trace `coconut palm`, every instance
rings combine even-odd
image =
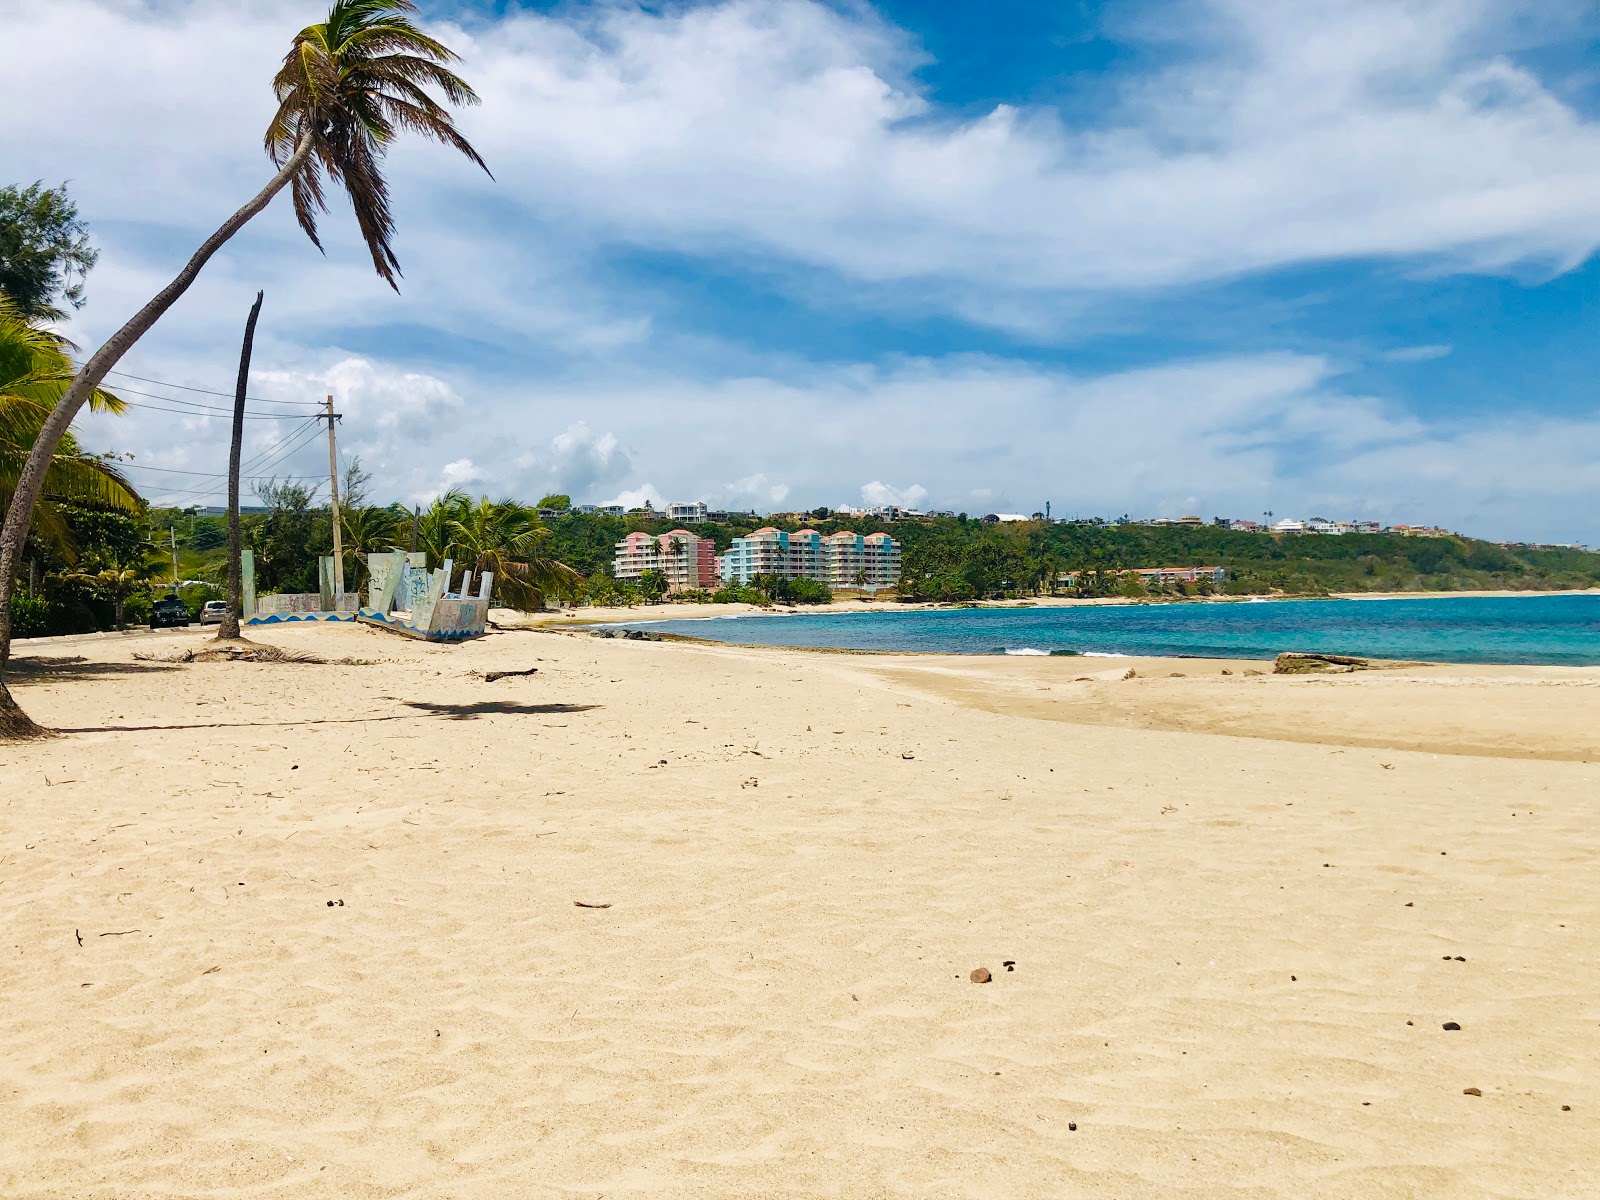
[[[0,296],[0,504],[9,504],[25,463],[52,408],[72,380],[73,370],[57,336],[32,324],[14,304]],[[82,453],[70,430],[60,441],[46,468],[42,500],[36,505],[32,527],[35,536],[61,549],[68,550],[67,535],[56,504],[60,501],[137,512],[142,504],[138,494],[111,462]],[[121,399],[98,388],[89,397],[93,410],[119,413],[125,410]]]
[[[540,546],[550,535],[533,510],[511,500],[492,502],[486,496],[449,520],[452,550],[472,566],[476,578],[486,571],[494,572],[493,598],[504,605],[524,612],[542,609],[547,595],[570,595],[583,578],[578,571],[540,553]]]
[[[389,507],[374,506],[340,507],[340,517],[343,534],[342,550],[354,558],[349,575],[359,588],[359,576],[366,571],[365,564],[369,554],[389,551],[395,543],[398,520],[395,512]]]
[[[94,563],[84,570],[67,574],[62,577],[64,581],[75,583],[111,600],[114,608],[114,628],[119,631],[125,630],[125,605],[129,597],[146,589],[157,568],[153,560],[157,548],[148,541],[141,541],[128,555],[109,559],[102,563]]]
[[[297,219],[319,249],[315,218],[325,210],[328,180],[346,191],[379,275],[396,288],[399,266],[392,247],[395,228],[382,166],[387,149],[403,129],[456,148],[481,167],[484,161],[456,129],[452,113],[429,95],[436,88],[450,105],[476,104],[474,91],[446,66],[458,56],[412,24],[413,0],[334,0],[326,21],[298,32],[272,84],[279,105],[266,131],[265,146],[277,170],[264,187],[205,240],[178,275],[89,358],[46,419],[17,480],[0,537],[0,669],[9,652],[9,604],[33,507],[43,490],[50,463],[73,418],[121,357],[186,291],[215,252],[291,184]],[[0,686],[0,735],[28,729],[7,692]]]
[[[463,517],[472,507],[468,497],[459,490],[453,489],[435,499],[427,509],[414,518],[402,522],[397,532],[396,543],[403,542],[426,554],[428,569],[438,569],[446,560],[456,557],[453,542],[453,523]]]

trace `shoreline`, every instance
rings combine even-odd
[[[665,632],[651,627],[669,624],[696,625],[728,620],[747,620],[745,632],[753,639],[761,636],[750,619],[807,616],[844,616],[876,612],[914,616],[934,611],[1018,610],[1173,603],[1215,603],[1268,602],[1266,597],[1192,598],[1135,601],[1121,598],[1095,599],[1042,597],[1035,601],[1019,600],[963,604],[924,603],[896,604],[850,601],[827,605],[765,609],[758,606],[697,604],[651,606],[648,616],[623,608],[569,614],[561,620],[534,620],[514,627],[555,631],[591,632],[637,630],[648,634],[650,639],[701,645],[868,656],[905,654],[920,657],[946,657],[958,660],[1005,658],[1048,658],[1092,662],[1114,660],[1130,663],[1171,661],[1223,663],[1236,660],[1270,668],[1281,653],[1330,653],[1362,658],[1381,670],[1396,662],[1424,662],[1458,666],[1583,668],[1600,666],[1600,661],[1592,663],[1439,658],[1424,651],[1395,657],[1350,646],[1336,648],[1289,645],[1255,651],[1235,650],[1220,654],[1155,652],[1146,654],[1108,650],[1051,649],[1030,645],[1022,634],[1019,645],[970,649],[787,644],[773,641],[722,639],[684,631]],[[1600,594],[1600,589],[1522,592],[1515,591],[1343,594],[1329,599],[1409,600],[1435,598],[1501,599]],[[1283,597],[1274,599],[1299,600],[1311,597]]]
[[[673,621],[721,619],[755,616],[815,616],[866,613],[1081,607],[1121,607],[1182,604],[1220,604],[1328,600],[1406,600],[1486,598],[1534,598],[1600,594],[1600,588],[1572,589],[1381,592],[1342,592],[1323,595],[1227,595],[1143,598],[1042,596],[1029,598],[952,602],[948,601],[844,600],[815,605],[771,605],[697,603],[596,607],[529,614],[496,610],[496,621],[551,628],[571,628],[606,625],[635,625]]]

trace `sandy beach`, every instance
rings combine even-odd
[[[1600,669],[1423,667],[1322,678],[1263,676],[1261,662],[851,655],[608,639],[543,627],[440,648],[353,626],[255,632],[254,638],[352,665],[141,662],[203,643],[200,631],[21,643],[10,680],[21,704],[65,736],[1,749],[0,1193],[8,1197],[704,1197],[1507,1198],[1582,1200],[1600,1191]]]

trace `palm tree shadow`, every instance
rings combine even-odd
[[[600,707],[596,705],[557,703],[530,704],[511,701],[484,701],[460,704],[408,701],[406,707],[456,720],[471,720],[483,715],[545,715],[584,712]]]
[[[42,682],[59,682],[69,680],[96,680],[118,676],[175,671],[178,667],[168,664],[141,662],[95,662],[82,657],[58,657],[31,656],[12,659],[6,669],[9,682],[20,685]]]

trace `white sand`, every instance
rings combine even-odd
[[[1137,664],[1142,678],[1121,682],[1122,662],[1069,660],[854,657],[512,632],[454,649],[420,645],[367,629],[318,627],[254,635],[287,646],[383,661],[372,666],[131,663],[130,653],[199,645],[197,632],[26,647],[12,684],[32,715],[75,732],[49,743],[0,747],[0,1194],[9,1197],[913,1197],[1586,1198],[1600,1194],[1600,743],[1600,671],[1437,668],[1316,680],[1218,675],[1228,664]],[[538,675],[488,683],[472,672],[528,666]]]

